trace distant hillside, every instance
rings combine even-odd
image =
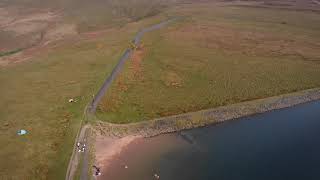
[[[116,26],[122,26],[130,22],[137,21],[143,18],[156,15],[161,12],[167,7],[175,5],[179,2],[175,0],[94,0],[34,0],[5,0],[0,2],[0,54],[12,54],[10,52],[15,52],[19,49],[24,49],[36,44],[49,42],[59,39],[61,39],[67,35],[72,35],[78,33],[104,29]]]

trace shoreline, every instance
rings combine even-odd
[[[267,112],[263,114],[242,118],[241,120],[203,128],[198,128],[186,131],[166,134],[150,138],[142,138],[135,140],[123,148],[120,154],[109,160],[104,162],[108,164],[107,168],[102,168],[101,175],[96,180],[109,179],[125,180],[132,179],[157,179],[155,175],[159,175],[163,179],[185,179],[192,180],[198,177],[216,179],[227,177],[227,179],[233,179],[235,175],[230,175],[227,170],[234,172],[240,172],[250,179],[259,179],[265,168],[270,169],[280,174],[279,179],[285,179],[288,177],[302,179],[306,175],[298,169],[304,168],[306,163],[306,169],[312,169],[314,163],[317,163],[317,153],[320,149],[320,143],[315,143],[313,140],[315,136],[320,135],[319,129],[320,125],[319,116],[320,118],[320,101],[314,101],[312,102],[276,111]],[[315,170],[309,172],[312,177],[319,178],[319,173]],[[270,161],[270,156],[280,160],[282,162]],[[272,179],[272,175],[264,175],[265,179]],[[292,175],[292,168],[298,170]],[[311,153],[306,153],[304,149],[309,149]],[[243,167],[242,163],[237,162],[244,162],[247,166]],[[290,149],[286,149],[282,146],[290,147]],[[288,166],[288,160],[292,165]],[[221,167],[221,163],[225,165]]]
[[[177,115],[159,118],[153,120],[127,124],[115,124],[103,122],[97,122],[91,126],[94,131],[95,136],[94,149],[95,147],[94,163],[102,170],[104,175],[101,178],[108,176],[108,172],[111,170],[125,168],[125,163],[120,166],[114,167],[112,163],[121,161],[119,158],[123,152],[137,145],[136,143],[145,138],[171,133],[184,130],[208,126],[224,122],[224,121],[237,120],[238,118],[245,117],[274,110],[286,108],[305,103],[320,100],[320,88],[316,88],[288,94],[272,97],[250,101],[204,110]],[[98,176],[97,179],[101,179]]]
[[[182,139],[176,140],[172,134],[168,134],[164,136],[158,136],[153,139],[147,138],[139,137],[128,139],[126,138],[130,136],[122,138],[113,138],[114,142],[108,145],[109,139],[103,140],[99,138],[95,145],[102,147],[103,150],[99,149],[99,156],[96,156],[96,164],[101,170],[101,175],[95,178],[98,180],[112,179],[136,179],[135,175],[140,174],[136,171],[138,167],[144,167],[142,171],[148,171],[148,179],[153,179],[155,174],[159,174],[160,173],[157,168],[153,168],[149,163],[149,160],[155,158],[159,154],[165,152],[170,149],[171,150],[177,149],[185,146],[190,145]],[[128,143],[121,147],[115,144],[121,144],[120,141],[127,141]],[[108,157],[101,160],[101,155],[105,155]],[[117,153],[109,153],[109,152],[115,151],[116,149]],[[119,147],[118,149],[112,147]],[[140,179],[146,179],[141,177]],[[101,153],[104,151],[106,153]],[[109,155],[114,154],[111,156]]]
[[[188,129],[197,128],[224,122],[225,121],[235,120],[239,118],[262,113],[274,110],[286,108],[313,101],[320,100],[320,88],[315,88],[297,92],[255,100],[238,103],[220,107],[192,112],[149,120],[136,123],[124,124],[114,124],[101,121],[97,121],[93,123],[93,129],[102,136],[115,137],[121,138],[124,137],[129,136],[150,137],[162,134],[170,133]]]
[[[97,135],[95,138],[95,144],[94,142],[95,152],[95,165],[102,169],[108,169],[109,166],[111,166],[111,162],[115,160],[115,158],[121,154],[121,152],[133,142],[138,139],[144,138],[140,136],[135,136],[129,135],[125,137],[120,138],[112,137]]]

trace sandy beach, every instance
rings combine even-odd
[[[101,175],[96,179],[101,180],[155,180],[159,179],[174,180],[181,179],[185,180],[204,179],[235,179],[238,177],[247,177],[247,179],[310,179],[308,177],[318,177],[313,179],[318,179],[319,175],[316,167],[319,167],[318,154],[320,147],[319,142],[314,139],[319,133],[320,122],[319,121],[319,100],[289,108],[277,110],[242,118],[236,121],[200,128],[179,132],[172,133],[146,138],[130,136],[122,138],[104,138],[98,136],[97,141],[100,148],[97,149],[101,166]],[[267,172],[276,172],[278,176],[275,177],[273,173]]]
[[[126,179],[156,179],[154,176],[155,174],[160,175],[159,167],[156,166],[155,162],[166,153],[178,148],[182,148],[190,144],[182,138],[177,138],[177,134],[165,134],[165,135],[153,137],[154,138],[145,138],[137,136],[127,136],[123,138],[105,137],[101,136],[97,136],[96,143],[96,160],[97,164],[101,169],[101,175],[96,179],[101,180],[111,180],[115,179],[119,180]],[[138,168],[143,167],[145,168]]]
[[[319,89],[312,89],[305,91],[273,97],[245,102],[217,108],[188,113],[180,115],[161,118],[159,119],[125,125],[120,125],[101,122],[94,126],[97,133],[95,144],[95,165],[100,168],[102,175],[97,179],[129,179],[136,176],[141,178],[142,173],[146,180],[158,173],[157,170],[160,167],[154,167],[154,164],[150,164],[150,160],[156,162],[159,157],[172,149],[182,147],[181,145],[188,141],[188,136],[183,143],[179,140],[178,146],[172,135],[166,133],[181,131],[180,130],[206,126],[220,123],[226,121],[237,119],[243,117],[266,112],[277,109],[281,109],[316,100],[320,97]],[[147,167],[142,171],[131,166]],[[158,136],[151,141],[149,137],[153,137]],[[159,136],[161,133],[166,135]]]
[[[112,160],[117,158],[117,157],[129,144],[138,139],[142,137],[138,136],[128,136],[120,138],[97,135],[95,143],[95,160],[96,164],[95,165],[101,169],[105,170],[109,167]]]

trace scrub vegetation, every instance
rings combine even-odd
[[[141,28],[160,21],[165,17],[157,17],[134,23],[130,23],[123,27],[114,27],[102,32],[82,34],[77,37],[41,48],[38,53],[26,61],[0,66],[0,81],[1,85],[0,92],[0,142],[3,146],[0,151],[0,179],[64,179],[70,157],[72,152],[74,140],[81,123],[86,106],[91,102],[93,95],[97,92],[104,80],[109,74],[126,48],[130,46],[129,42],[135,33]],[[28,133],[23,136],[18,136],[17,131],[24,128]],[[71,98],[75,100],[71,103],[67,102]]]
[[[128,23],[136,22],[144,18],[152,17],[161,13],[164,9],[177,3],[175,0],[115,0],[60,0],[56,1],[46,0],[12,0],[0,2],[0,53],[11,52],[16,49],[29,47],[36,44],[41,45],[61,39],[71,35],[76,35],[80,33],[89,32],[111,28],[124,26]]]
[[[143,27],[158,23],[171,17],[184,17],[164,29],[148,33],[144,38],[142,44],[136,51],[100,105],[97,114],[102,120],[118,123],[136,122],[153,118],[208,108],[320,86],[319,42],[320,20],[318,11],[311,10],[296,11],[266,7],[275,5],[265,4],[260,7],[218,2],[213,4],[206,1],[179,0],[56,0],[2,0],[0,4],[0,66],[0,142],[3,146],[0,151],[0,179],[64,179],[68,163],[72,150],[75,136],[81,125],[85,108],[111,71],[135,34]],[[19,129],[25,129],[28,133],[22,136],[16,135]],[[71,98],[75,99],[72,103],[67,102]]]
[[[219,6],[215,4],[206,3],[198,5],[186,5],[175,8],[169,13],[175,13],[185,17],[183,21],[157,32],[150,33],[144,37],[143,44],[133,55],[132,60],[127,63],[126,68],[113,87],[104,98],[97,116],[102,120],[114,123],[124,123],[141,121],[171,115],[215,107],[288,93],[320,86],[320,14],[313,12],[297,11],[269,8],[257,8],[242,6]]]

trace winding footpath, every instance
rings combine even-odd
[[[127,48],[124,53],[120,58],[117,64],[108,78],[107,78],[102,86],[94,98],[89,109],[90,113],[95,113],[97,107],[101,100],[112,83],[121,70],[125,62],[127,61],[134,50],[131,48]],[[137,33],[132,42],[135,46],[138,46],[139,45],[142,38],[145,33],[159,29],[167,25],[171,22],[176,20],[178,18],[173,18],[175,19],[170,19],[160,23],[143,29]]]
[[[80,180],[87,180],[89,176],[88,174],[89,170],[89,145],[84,153],[78,153],[76,147],[76,142],[80,142],[88,144],[88,132],[91,126],[83,125],[78,134],[74,143],[74,147],[72,155],[70,159],[65,179],[68,180],[73,180],[79,164],[81,158],[82,162]],[[89,106],[88,111],[85,112],[85,114],[88,113],[94,114],[98,105],[108,89],[112,83],[118,75],[123,67],[125,63],[130,57],[134,50],[133,48],[128,48],[120,58],[117,64],[105,81],[104,83],[94,98]],[[134,38],[132,42],[135,46],[139,45],[142,38],[145,33],[160,29],[161,28],[178,19],[174,18],[162,22],[158,24],[145,28],[139,31]]]

